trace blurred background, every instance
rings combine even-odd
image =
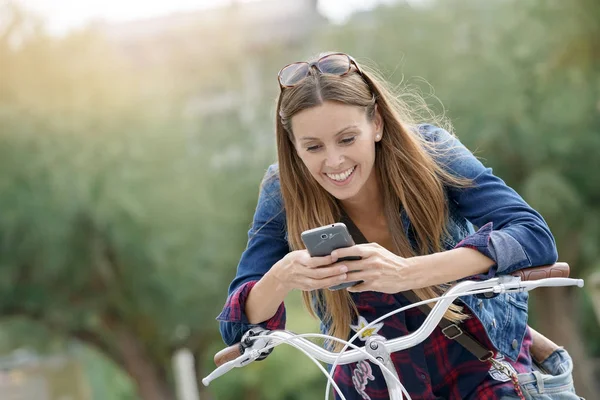
[[[281,347],[267,360],[227,374],[206,388],[196,384],[213,369],[212,356],[223,347],[215,319],[222,307],[240,255],[245,246],[261,179],[268,165],[275,160],[274,107],[279,88],[275,76],[282,66],[327,50],[346,51],[365,64],[379,68],[393,85],[421,92],[433,110],[450,118],[460,139],[546,218],[558,242],[560,260],[570,263],[573,277],[586,279],[585,289],[557,288],[532,291],[529,323],[569,350],[575,359],[575,374],[579,395],[595,400],[600,390],[600,179],[600,3],[595,0],[473,0],[369,1],[315,0],[193,1],[0,0],[0,400],[181,400],[236,399],[297,400],[323,397],[325,381],[316,367],[299,352]],[[289,328],[297,332],[315,332],[319,327],[302,308],[297,292],[287,301]]]

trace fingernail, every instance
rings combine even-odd
[[[347,276],[346,274],[342,274],[341,276],[340,274],[340,280],[344,280],[348,277]]]
[[[340,271],[342,273],[344,273],[348,271],[348,267],[346,266],[341,266]]]

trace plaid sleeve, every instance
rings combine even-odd
[[[466,237],[455,246],[455,248],[460,248],[464,247],[473,249],[493,260],[497,263],[496,255],[491,241],[491,237],[493,230],[493,223],[489,222],[481,227],[477,232]],[[477,275],[465,278],[466,279],[472,279],[483,280],[492,278],[496,275],[497,269],[497,264],[496,264],[490,268],[487,273]]]
[[[255,325],[250,324],[245,313],[245,304],[251,290],[258,281],[249,281],[240,286],[240,287],[229,296],[222,311],[216,319],[220,321],[239,323],[246,325]],[[274,316],[258,325],[270,330],[285,329],[286,315],[284,303],[281,303]]]

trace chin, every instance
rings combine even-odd
[[[355,190],[349,191],[351,190],[332,190],[326,189],[329,194],[330,194],[338,200],[341,201],[347,200],[352,198],[356,196],[357,194]]]

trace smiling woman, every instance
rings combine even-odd
[[[270,167],[263,182],[247,246],[240,261],[236,277],[230,285],[228,301],[219,317],[222,335],[228,345],[240,340],[242,334],[257,323],[267,329],[283,329],[285,322],[284,298],[294,289],[302,289],[306,305],[321,321],[322,331],[347,340],[352,331],[392,309],[403,307],[417,298],[430,299],[456,281],[470,276],[493,277],[531,266],[553,264],[557,258],[554,239],[543,218],[516,193],[472,155],[451,133],[437,126],[416,122],[408,106],[388,89],[385,82],[344,53],[328,53],[307,62],[297,62],[283,67],[278,76],[281,90],[277,104],[276,127],[278,162]],[[445,314],[461,335],[447,335],[438,327],[429,339],[406,352],[392,354],[393,363],[412,399],[523,399],[524,391],[533,399],[578,399],[572,385],[570,356],[554,344],[542,353],[531,349],[534,336],[538,347],[547,340],[527,326],[527,293],[518,293],[481,300],[468,295]],[[343,220],[351,229],[356,245],[336,250],[324,257],[310,257],[301,239],[302,232]],[[372,381],[357,382],[353,378],[365,365],[338,365],[334,376],[346,399],[388,399],[382,372],[372,371]],[[416,331],[426,317],[420,311],[395,315],[377,327],[377,334],[390,339]],[[561,389],[550,395],[544,392],[542,383],[533,388],[529,381],[520,383],[518,376],[531,376],[537,362],[549,361],[543,374],[536,371],[541,382],[554,385],[559,381]],[[486,350],[484,359],[455,339],[465,333]],[[345,290],[332,291],[325,288],[355,281],[363,281]],[[532,355],[544,354],[543,359],[533,360]],[[337,261],[352,256],[353,261]]]
[[[375,180],[370,178],[374,173],[374,146],[381,138],[382,122],[381,117],[378,113],[373,121],[368,120],[363,109],[346,105],[337,102],[325,101],[322,106],[305,109],[296,115],[292,123],[295,134],[294,144],[301,159],[313,178],[340,200],[349,200],[359,195],[359,189],[364,192],[373,192]]]

